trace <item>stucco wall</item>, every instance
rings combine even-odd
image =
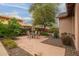
[[[60,31],[59,35],[61,36],[61,33],[67,32],[65,33],[70,33],[74,34],[74,25],[75,27],[74,22],[74,17],[66,17],[68,18],[59,19],[59,33]]]
[[[79,53],[79,4],[78,2],[75,6],[75,43],[76,51],[78,51]]]

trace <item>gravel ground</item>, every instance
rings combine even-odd
[[[31,54],[24,50],[18,47],[17,48],[9,49],[6,47],[6,49],[9,55],[12,56],[33,56]]]
[[[74,48],[68,46],[64,46],[65,50],[66,48],[65,55],[66,56],[77,56],[77,54]]]
[[[76,53],[75,48],[73,48],[69,46],[64,46],[62,43],[61,39],[57,39],[49,38],[49,39],[42,42],[43,43],[56,46],[59,47],[65,48],[65,56],[78,56],[79,54],[79,53]]]

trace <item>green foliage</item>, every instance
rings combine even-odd
[[[51,25],[55,24],[55,20],[57,8],[57,4],[52,4],[46,3],[40,4],[42,3],[38,3],[36,4],[32,4],[32,5],[29,11],[32,13],[32,16],[34,20],[33,21],[33,25],[41,25],[45,28],[47,26],[53,26]]]
[[[47,36],[49,35],[48,32],[41,32],[40,35]]]
[[[54,28],[50,28],[49,31],[51,33],[55,32],[54,31]]]
[[[54,34],[54,38],[59,38],[59,29],[57,28],[51,28],[50,27],[49,32]]]
[[[9,39],[6,39],[2,40],[3,45],[9,48],[16,48],[17,46],[15,42],[14,41],[14,40],[7,38]]]
[[[21,31],[20,35],[27,35],[27,31],[29,30],[26,29],[21,29]]]
[[[59,31],[55,31],[54,34],[54,38],[59,38]]]
[[[19,35],[21,31],[20,29],[20,25],[19,24],[15,18],[13,18],[9,20],[8,24],[3,24],[0,20],[0,36],[5,37],[13,37]]]
[[[57,28],[53,28],[54,38],[59,38],[59,29]]]
[[[6,34],[6,32],[9,32],[7,31],[8,27],[7,26],[9,25],[1,23],[1,20],[0,22],[0,36],[4,37]]]
[[[8,28],[8,34],[10,34],[10,36],[15,36],[19,35],[21,31],[20,26],[20,25],[15,18],[12,18],[9,22],[8,26],[9,30]]]

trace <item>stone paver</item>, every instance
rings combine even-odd
[[[0,41],[0,56],[8,56],[8,54],[5,48],[4,47]]]
[[[25,49],[23,50],[27,51],[33,55],[36,54],[46,56],[64,56],[65,54],[65,49],[60,47],[58,47],[51,45],[42,43],[40,43],[48,38],[44,37],[40,37],[40,39],[30,39],[26,36],[21,36],[23,37],[18,37],[18,41],[17,39],[16,42],[20,48]]]

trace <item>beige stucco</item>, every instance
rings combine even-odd
[[[67,32],[65,33],[70,33],[74,34],[74,17],[66,17],[68,18],[63,18],[59,20],[59,33],[60,31],[59,35],[61,36],[61,33]]]
[[[76,4],[75,7],[75,46],[77,51],[79,51],[79,4]]]
[[[0,19],[1,23],[6,24],[10,23],[9,22],[10,19],[11,21],[12,17],[0,16]],[[27,24],[24,24],[23,20],[17,19],[16,17],[16,19],[21,26],[25,26]]]

